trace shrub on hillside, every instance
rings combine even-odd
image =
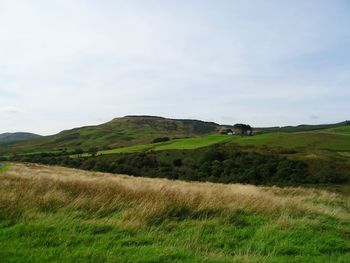
[[[158,137],[160,138],[155,138],[152,142],[152,143],[156,143],[170,141],[170,138],[168,137]]]

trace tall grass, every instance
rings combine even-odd
[[[71,223],[77,227],[74,222],[101,222],[111,227],[121,226],[132,229],[142,229],[148,233],[161,230],[161,236],[168,233],[175,244],[194,253],[194,262],[199,254],[201,259],[210,258],[231,262],[234,258],[238,262],[259,262],[263,260],[272,261],[277,244],[268,246],[263,240],[268,233],[276,235],[276,239],[284,240],[276,230],[276,226],[284,232],[296,225],[296,230],[308,224],[316,229],[322,228],[321,222],[327,221],[327,227],[331,226],[334,236],[340,228],[349,235],[350,212],[350,198],[334,193],[318,189],[266,187],[258,187],[250,185],[226,185],[207,183],[191,183],[161,179],[135,178],[130,176],[95,173],[59,167],[52,167],[33,164],[25,164],[13,163],[8,171],[0,176],[0,219],[17,223],[22,222],[37,222],[58,215],[65,220],[71,217]],[[255,236],[249,236],[244,246],[237,243],[231,255],[226,246],[230,239],[229,232],[244,228],[257,231],[263,238],[252,242]],[[340,259],[350,254],[350,245],[345,244],[350,240],[348,236],[339,241],[343,250],[335,251]],[[210,224],[219,232],[206,234],[216,236],[220,241],[215,239],[203,244],[207,237],[203,235]],[[193,229],[193,233],[187,236],[184,229]],[[328,253],[324,259],[329,259],[333,255]],[[214,247],[218,242],[224,247]],[[158,241],[159,245],[170,241]],[[294,240],[290,245],[293,250]],[[104,227],[96,232],[104,231]],[[154,240],[160,238],[155,235]]]
[[[212,216],[228,217],[232,212],[239,210],[250,212],[273,213],[280,214],[313,213],[345,219],[349,219],[349,203],[342,199],[339,195],[321,190],[297,188],[259,187],[248,185],[227,185],[207,183],[192,183],[162,179],[135,178],[128,176],[117,176],[108,174],[87,172],[79,170],[56,167],[49,167],[32,164],[12,164],[11,170],[0,178],[1,189],[0,196],[2,202],[9,212],[16,211],[23,215],[30,209],[30,212],[48,209],[52,211],[61,210],[84,210],[97,215],[106,215],[123,209],[123,216],[129,220],[138,221],[146,220],[153,221],[158,221],[169,217],[178,218],[196,217],[205,218]],[[331,203],[343,203],[343,206],[330,206]]]

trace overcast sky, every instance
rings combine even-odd
[[[132,114],[153,115],[177,118],[193,118],[228,124],[243,122],[256,126],[285,125],[337,122],[350,118],[350,1],[258,0],[182,0],[135,1],[99,0],[41,0],[0,0],[0,132],[28,131],[43,134],[52,134],[64,129],[105,122],[115,117]]]

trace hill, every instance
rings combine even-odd
[[[260,128],[256,127],[254,131],[263,132],[294,132],[313,131],[341,127],[350,125],[350,121],[345,121],[341,122],[332,124],[323,124],[313,125],[303,124],[295,126],[272,127],[266,127]]]
[[[22,141],[30,140],[40,138],[41,136],[36,134],[24,132],[17,132],[15,133],[6,133],[0,134],[0,144],[5,144]]]
[[[349,197],[342,194],[319,189],[264,187],[237,184],[227,185],[207,183],[190,183],[160,179],[137,178],[126,176],[92,172],[57,167],[16,163],[10,165],[9,169],[0,178],[0,257],[3,262],[179,262],[297,262],[346,262],[350,255],[350,230]]]
[[[322,184],[327,183],[336,184],[350,182],[350,125],[312,131],[294,132],[277,132],[263,133],[252,136],[233,136],[217,133],[222,126],[216,124],[208,123],[216,128],[214,133],[156,143],[143,143],[97,151],[97,157],[93,154],[58,151],[41,151],[36,149],[37,153],[10,155],[6,155],[0,158],[6,160],[51,164],[97,171],[130,174],[139,176],[156,177],[175,179],[229,183],[240,183],[292,185],[303,184]],[[157,127],[158,131],[169,132],[168,123],[174,123],[180,120],[169,120],[158,117],[133,116],[114,120],[112,122],[126,122],[130,119],[145,130],[145,125]],[[198,134],[201,132],[192,132],[187,130],[187,134]],[[90,141],[96,145],[95,139]],[[90,127],[79,128],[83,130]],[[206,152],[210,152],[209,156]]]
[[[97,155],[92,154],[48,153],[18,155],[7,158],[2,156],[3,160],[59,165],[90,170],[115,173],[123,173],[138,176],[155,177],[193,181],[205,181],[225,183],[244,183],[270,185],[341,184],[350,183],[350,144],[349,135],[326,132],[304,132],[300,133],[274,133],[245,137],[217,134],[150,144],[144,144],[98,152]]]
[[[281,132],[259,133],[254,136],[229,136],[221,134],[211,134],[189,138],[176,139],[169,141],[156,143],[142,144],[138,144],[126,147],[119,147],[114,149],[102,150],[98,152],[98,155],[121,153],[128,153],[148,151],[177,150],[195,149],[221,143],[231,143],[239,146],[258,147],[266,147],[280,149],[302,150],[310,152],[317,150],[325,150],[335,152],[350,152],[350,141],[348,135],[350,135],[350,126],[342,126],[336,128],[302,132]],[[87,153],[85,156],[89,156]]]
[[[81,148],[85,150],[97,146],[101,149],[105,149],[128,146],[138,144],[150,143],[155,139],[161,137],[189,137],[202,135],[218,131],[221,126],[215,123],[195,120],[179,119],[170,119],[153,116],[128,116],[120,118],[116,118],[109,122],[99,125],[93,126],[89,126],[63,131],[55,135],[42,137],[34,140],[23,142],[15,143],[3,149],[3,151],[12,152],[30,152],[53,151],[64,148],[71,149]]]
[[[223,142],[228,140],[217,134],[225,128],[233,128],[231,126],[197,120],[183,119],[170,119],[154,116],[128,116],[120,118],[116,118],[106,123],[100,125],[83,127],[66,130],[54,135],[41,137],[37,136],[28,137],[25,141],[13,140],[5,144],[2,142],[0,154],[17,153],[29,153],[52,152],[62,151],[64,149],[71,151],[77,149],[81,149],[85,151],[93,147],[98,147],[101,152],[119,152],[138,151],[146,149],[152,149],[158,145],[158,149],[173,149],[177,147],[183,147],[183,149],[207,146],[214,143]],[[328,131],[334,135],[335,133],[342,134],[340,129],[350,127],[348,121],[333,124],[315,125],[305,125],[281,127],[261,128],[253,128],[257,134],[265,134],[266,138],[272,138],[273,142],[272,145],[279,141],[280,134],[286,134],[281,137],[290,137],[285,133],[309,132]],[[231,140],[244,144],[251,141],[258,144],[261,143],[260,137],[255,136],[251,139],[244,139],[236,136]],[[152,141],[163,138],[176,139],[169,142],[154,145],[151,145]],[[191,142],[185,138],[204,136],[202,140],[198,138],[193,138]],[[321,141],[316,138],[321,137],[326,135],[318,135],[310,141]],[[324,138],[323,144],[326,143],[328,138]],[[302,139],[298,144],[305,142]],[[125,147],[129,147],[129,149],[121,149]],[[334,136],[330,136],[332,141]],[[343,149],[348,146],[342,146]],[[315,136],[310,133],[311,137]]]

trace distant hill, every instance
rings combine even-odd
[[[93,126],[89,126],[63,131],[55,135],[38,138],[28,141],[15,143],[8,146],[4,151],[17,152],[36,152],[52,150],[56,150],[64,148],[71,149],[81,148],[87,150],[88,148],[97,146],[102,149],[114,148],[127,146],[144,143],[149,143],[156,138],[167,136],[171,138],[179,138],[197,136],[217,132],[222,127],[218,123],[186,119],[170,119],[154,116],[125,116],[127,117],[116,118],[104,124]]]
[[[101,150],[107,150],[136,145],[152,143],[153,139],[168,137],[171,139],[180,138],[193,137],[216,133],[231,127],[227,125],[220,125],[216,123],[197,120],[185,119],[172,119],[155,116],[124,116],[126,117],[116,118],[106,123],[100,125],[81,127],[63,131],[57,134],[49,136],[42,136],[24,133],[6,134],[1,135],[0,140],[0,154],[14,152],[19,153],[55,151],[65,149],[70,150],[81,149],[85,151],[92,147],[97,147]],[[253,128],[256,133],[292,132],[323,131],[343,127],[349,125],[349,120],[334,124],[306,125],[279,127]],[[221,141],[223,138],[217,138]]]
[[[271,127],[254,128],[255,131],[260,132],[294,132],[313,131],[327,129],[336,128],[345,126],[350,125],[350,121],[344,121],[338,123],[332,124],[328,124],[310,125],[304,124],[296,126],[273,127]]]
[[[6,143],[10,143],[29,140],[40,138],[41,136],[36,134],[23,132],[17,132],[15,133],[6,133],[0,134],[0,142],[1,144]]]

